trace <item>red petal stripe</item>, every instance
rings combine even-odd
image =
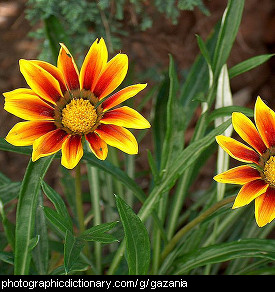
[[[232,114],[232,123],[235,130],[240,136],[241,138],[249,144],[260,153],[263,154],[266,150],[267,149],[261,137],[256,128],[250,119],[245,116],[244,114],[236,112]]]
[[[252,167],[246,165],[242,165],[231,169],[227,171],[217,175],[213,178],[218,182],[225,183],[240,184],[244,184],[248,182],[252,181],[256,179],[260,179],[261,177],[259,171]]]
[[[88,133],[86,136],[86,138],[89,143],[91,149],[95,156],[101,160],[105,160],[107,156],[108,152],[108,148],[106,142],[101,139],[97,134],[93,133]]]
[[[271,187],[269,187],[266,192],[266,193],[261,195],[261,196],[256,198],[255,203],[255,215],[258,226],[262,227],[271,222],[275,217],[275,189]]]
[[[78,89],[80,88],[79,81],[79,75],[77,67],[73,58],[69,51],[64,44],[60,43],[61,47],[58,58],[57,65],[64,77],[67,85],[70,90]]]
[[[137,85],[132,85],[125,88],[119,91],[108,98],[102,103],[102,107],[104,111],[106,111],[112,108],[130,98],[134,96],[139,92],[144,89],[147,85],[148,84],[135,84]]]
[[[38,139],[34,141],[33,146],[32,160],[35,161],[41,157],[50,155],[60,150],[62,146],[63,143],[68,135],[64,130],[60,129],[56,129],[56,130],[50,132],[44,135]]]
[[[258,164],[259,160],[259,154],[255,152],[255,151],[241,143],[230,137],[226,137],[226,136],[221,135],[216,137],[216,139],[218,143],[228,154],[234,158],[244,162],[253,162]]]
[[[65,141],[62,146],[62,157],[61,162],[63,166],[69,169],[71,169],[75,167],[79,162],[83,154],[82,137],[79,135],[71,135]]]

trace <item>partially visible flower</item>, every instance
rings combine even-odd
[[[251,120],[241,113],[235,112],[232,115],[232,123],[235,130],[244,141],[248,143],[251,147],[245,145],[232,138],[220,135],[216,137],[218,144],[232,157],[247,164],[233,168],[214,177],[217,182],[237,184],[243,185],[234,202],[233,208],[241,207],[248,204],[255,199],[255,216],[257,224],[261,227],[272,221],[275,217],[275,113],[258,96],[255,106],[254,115],[256,128]]]
[[[128,69],[128,57],[124,54],[118,54],[107,62],[108,54],[104,40],[101,38],[92,44],[84,60],[80,73],[71,54],[63,43],[61,46],[56,67],[46,62],[34,60],[20,60],[20,70],[31,89],[18,89],[4,93],[5,99],[5,110],[27,121],[17,123],[10,131],[6,137],[7,141],[16,146],[24,146],[33,145],[32,160],[35,161],[41,157],[48,156],[62,149],[62,165],[70,169],[75,167],[83,155],[83,137],[88,141],[90,148],[97,158],[104,160],[107,156],[108,150],[107,143],[129,154],[138,154],[138,144],[132,133],[125,128],[143,129],[151,127],[149,122],[136,111],[126,106],[114,108],[124,101],[134,96],[140,91],[145,88],[147,84],[136,84],[125,88],[108,97],[123,81]]]

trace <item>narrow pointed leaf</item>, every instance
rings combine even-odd
[[[67,224],[65,225],[72,226],[72,221],[65,204],[63,200],[59,194],[56,191],[43,181],[41,183],[42,189],[48,198],[54,205],[58,214],[59,214],[63,217]]]
[[[31,239],[29,243],[29,251],[32,251],[37,245],[39,241],[40,236],[38,235],[37,235]]]
[[[64,236],[68,231],[72,232],[72,226],[71,222],[66,221],[66,219],[60,214],[51,208],[45,206],[43,209],[46,217],[52,225],[53,224]]]
[[[38,243],[32,251],[33,261],[39,275],[46,275],[48,271],[49,253],[49,248],[48,231],[47,227],[46,220],[43,209],[43,196],[41,191],[38,200],[38,207],[36,211],[35,233],[35,234],[39,236],[39,240]]]
[[[111,243],[117,241],[119,241],[111,234],[105,233],[108,231],[114,228],[115,226],[118,222],[112,222],[110,223],[106,223],[98,225],[86,230],[80,235],[79,234],[78,239],[88,241],[97,241],[103,243]]]
[[[80,254],[81,251],[84,246],[84,244],[82,240],[80,240],[73,235],[72,232],[68,231],[66,233],[64,248],[64,266],[66,274],[68,274],[71,270],[74,264],[78,261]]]
[[[14,273],[22,275],[29,273],[29,268],[31,256],[29,249],[30,242],[33,236],[34,230],[35,213],[36,211],[38,194],[40,190],[40,181],[44,176],[49,166],[53,159],[53,155],[51,156],[42,158],[35,162],[30,161],[26,170],[24,178],[21,187],[19,195],[19,199],[17,207],[16,222],[15,245],[15,262]]]
[[[133,211],[120,197],[116,196],[116,203],[123,226],[126,241],[127,259],[128,267],[130,275],[145,275],[147,274],[150,262],[150,242],[148,233],[143,223],[137,215]]]
[[[229,69],[229,75],[230,79],[255,68],[260,65],[267,61],[272,57],[275,55],[273,54],[264,54],[266,55],[261,55],[250,58],[236,65]]]
[[[241,21],[243,11],[244,7],[244,0],[237,0],[239,1],[232,0],[228,0],[228,4],[223,16],[218,38],[212,63],[214,75],[215,80],[219,76],[221,68],[226,62],[229,55],[237,34]]]
[[[198,250],[193,251],[183,256],[179,260],[179,264],[177,269],[176,274],[182,274],[187,272],[194,268],[214,263],[223,262],[237,258],[251,257],[252,258],[257,257],[270,259],[274,261],[275,259],[274,244],[275,244],[274,240],[264,239],[242,239],[242,240],[231,242],[218,244],[202,248]]]

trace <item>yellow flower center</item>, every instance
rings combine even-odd
[[[275,156],[271,156],[267,162],[265,163],[264,170],[263,169],[264,176],[266,181],[273,186],[275,186]]]
[[[91,104],[89,100],[85,100],[85,99],[80,98],[78,99],[72,99],[70,103],[66,105],[66,106],[62,111],[62,123],[64,127],[66,127],[73,132],[79,134],[85,134],[89,132],[93,127],[95,124],[97,120],[97,113],[95,107]]]

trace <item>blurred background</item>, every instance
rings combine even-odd
[[[199,0],[189,1],[190,6],[183,6],[183,1],[139,0],[128,1],[124,0],[115,1],[109,0],[100,1],[76,0],[63,1],[59,0],[10,0],[6,1],[0,0],[0,93],[27,86],[19,70],[18,62],[20,58],[29,59],[41,59],[56,64],[52,52],[48,38],[55,37],[51,35],[51,28],[58,29],[61,22],[63,29],[64,39],[56,41],[64,41],[76,58],[79,67],[91,43],[98,37],[103,36],[108,47],[110,58],[120,51],[128,55],[130,66],[127,81],[132,84],[136,83],[147,82],[149,86],[134,100],[137,104],[142,100],[143,96],[162,81],[167,72],[169,61],[169,53],[173,56],[182,82],[199,52],[195,34],[200,35],[205,41],[222,16],[227,4],[226,0]],[[246,0],[242,21],[239,32],[228,61],[229,68],[238,63],[254,56],[275,52],[275,4],[273,0]],[[271,58],[268,62],[246,73],[231,79],[231,88],[234,99],[234,104],[253,108],[258,94],[275,110],[275,59]],[[22,180],[29,158],[15,153],[1,151],[0,156],[0,171],[13,180]],[[11,128],[19,119],[3,110],[4,98],[0,99],[0,136],[4,138]],[[137,168],[142,169],[148,169],[146,149],[153,149],[150,130],[140,144],[140,154],[137,160]],[[211,167],[204,167],[201,176],[205,178],[205,184],[212,177],[215,164],[214,159]],[[149,119],[152,101],[144,107],[143,115]],[[56,171],[50,171],[47,175],[53,185],[56,179]],[[196,119],[189,126],[190,135],[186,134],[187,143],[192,134]],[[140,183],[142,187],[146,187],[146,179]],[[56,164],[52,163],[51,169],[55,170]]]

